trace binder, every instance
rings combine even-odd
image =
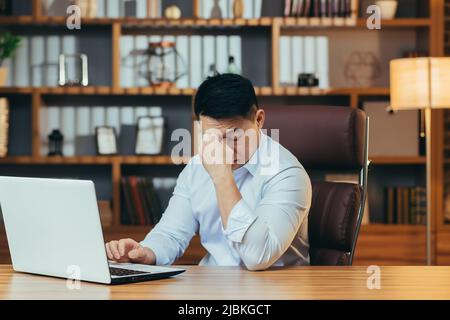
[[[199,86],[202,81],[202,59],[201,40],[201,36],[193,35],[195,36],[190,36],[190,52],[189,57],[190,55],[189,74],[190,74],[189,81],[190,86],[195,88]]]
[[[115,128],[117,134],[120,134],[120,110],[118,106],[108,106],[106,109],[106,125]]]
[[[97,127],[105,125],[105,116],[106,118],[105,112],[105,108],[101,106],[93,106],[91,110],[91,133],[94,134],[96,133],[96,129]]]
[[[229,44],[229,48],[228,46],[229,52],[229,56],[233,56],[235,60],[235,63],[237,67],[240,71],[242,74],[242,43],[241,36],[237,35],[232,35],[228,37]]]
[[[78,51],[78,42],[76,36],[72,35],[66,35],[62,37],[62,53],[67,54],[71,54],[69,55],[76,54]],[[75,78],[73,77],[78,77],[79,72],[77,72],[77,60],[73,58],[71,58],[66,60],[66,79],[72,80]]]
[[[134,61],[133,57],[131,53],[133,49],[133,36],[125,35],[120,38],[120,46],[121,62],[120,71],[121,69],[120,77],[121,77],[120,81],[122,87],[134,87],[134,64],[133,66]]]
[[[45,40],[46,44],[46,57],[45,80],[45,85],[53,87],[58,86],[58,73],[59,71],[58,62],[60,51],[61,40],[59,36],[55,35],[48,35]]]
[[[119,0],[107,0],[106,3],[106,11],[107,17],[114,18],[116,18],[120,16],[120,5]]]
[[[19,87],[24,86],[29,86],[30,82],[29,67],[29,37],[24,36],[18,48],[14,57],[14,85]]]
[[[31,85],[36,87],[40,87],[44,85],[44,75],[45,53],[45,47],[44,36],[33,35],[31,38],[31,64],[30,68],[31,80]]]
[[[189,52],[188,37],[184,35],[176,36],[176,48],[178,52],[179,56],[177,62],[177,70],[180,72],[184,72],[184,75],[178,79],[176,83],[177,87],[182,88],[188,88],[189,86],[188,61],[189,63]]]
[[[329,50],[328,37],[324,36],[316,37],[316,47],[317,51],[316,53],[317,61],[316,59],[317,66],[316,68],[317,72],[317,76],[319,79],[319,88],[329,88]]]
[[[300,36],[294,36],[292,39],[292,76],[291,81],[294,85],[298,83],[298,75],[301,73],[305,72],[304,63],[304,37]]]
[[[134,78],[135,86],[141,87],[150,85],[149,84],[148,80],[143,77],[141,73],[145,70],[146,66],[142,65],[145,63],[146,59],[145,55],[144,55],[139,52],[144,52],[148,47],[148,40],[147,36],[143,35],[139,35],[135,37],[134,48],[139,53],[134,55],[135,65],[134,74]]]
[[[243,18],[245,19],[249,19],[253,18],[253,11],[254,13],[253,4],[253,0],[244,0],[244,7]]]
[[[290,85],[292,80],[291,56],[292,51],[291,50],[291,44],[290,37],[286,36],[281,36],[279,43],[279,67],[280,73],[279,77],[280,85]]]
[[[137,15],[135,15],[139,18],[146,18],[147,8],[147,1],[145,0],[136,0],[136,7]]]
[[[63,143],[63,155],[68,157],[75,156],[75,139],[76,135],[75,120],[76,117],[75,112],[75,107],[71,106],[64,106],[61,110],[62,114],[61,125],[61,130],[63,134],[64,138]]]
[[[228,51],[227,40],[227,36],[221,35],[217,36],[216,37],[216,61],[217,71],[220,73],[226,73],[228,65]]]
[[[105,17],[106,15],[106,10],[105,12],[106,7],[106,3],[104,3],[108,0],[96,0],[97,2],[97,17]]]
[[[202,48],[203,54],[202,77],[203,81],[208,76],[210,68],[210,66],[215,64],[216,49],[215,44],[215,40],[214,36],[210,35],[206,35],[202,37]]]
[[[317,72],[316,65],[317,67],[316,60],[316,51],[317,53],[316,47],[315,38],[311,36],[307,36],[303,39],[305,39],[304,46],[305,51],[304,56],[305,54],[305,72],[307,73],[311,73],[316,74]]]
[[[164,61],[166,65],[167,69],[165,77],[169,77],[167,78],[174,81],[176,74],[176,56],[173,54],[169,54]],[[175,42],[175,36],[171,35],[166,35],[163,37],[163,41],[171,42]]]
[[[262,14],[262,4],[263,0],[252,0],[254,1],[253,8],[253,17],[256,18],[261,18]]]

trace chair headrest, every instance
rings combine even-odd
[[[296,156],[306,169],[331,170],[354,170],[361,169],[364,164],[365,134],[366,126],[366,115],[362,110],[348,107],[318,106],[272,106],[263,108],[266,113],[264,128],[269,130],[267,134],[271,135],[270,129],[279,129],[279,142]]]

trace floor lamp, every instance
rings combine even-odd
[[[423,110],[425,114],[426,150],[426,198],[427,202],[426,223],[426,242],[427,264],[431,266],[431,160],[431,109],[450,108],[450,57],[427,57],[425,58],[411,58],[395,59],[390,62],[390,102],[392,110]]]

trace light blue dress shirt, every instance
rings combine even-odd
[[[198,232],[203,246],[207,251],[207,255],[201,260],[200,265],[224,266],[244,266],[250,270],[262,270],[272,266],[309,265],[308,216],[312,195],[310,179],[300,162],[286,149],[262,132],[259,146],[248,162],[243,166],[233,171],[234,177],[242,198],[233,208],[230,214],[226,229],[224,230],[213,183],[197,155],[191,159],[179,176],[169,204],[160,221],[140,244],[152,249],[156,256],[156,265],[170,265],[183,254],[193,236]]]

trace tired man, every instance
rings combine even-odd
[[[109,259],[119,262],[130,262],[146,264],[169,265],[183,254],[193,236],[199,232],[202,245],[208,252],[199,265],[224,266],[244,266],[250,270],[262,270],[272,266],[301,265],[309,264],[308,221],[307,217],[311,202],[311,185],[308,175],[295,156],[261,131],[265,117],[265,111],[259,108],[253,86],[249,80],[235,74],[223,74],[208,78],[202,83],[197,92],[194,105],[196,115],[200,121],[203,134],[203,145],[198,155],[194,156],[179,175],[172,197],[160,221],[140,243],[128,238],[107,243],[106,248]],[[220,157],[216,157],[220,150],[225,150]],[[250,142],[252,136],[257,138]]]

